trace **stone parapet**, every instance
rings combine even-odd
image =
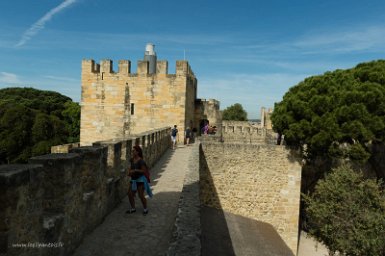
[[[136,137],[96,143],[92,146],[72,148],[69,153],[59,153],[40,156],[31,158],[27,165],[0,165],[0,202],[2,206],[0,212],[0,252],[10,256],[17,255],[70,255],[86,235],[102,222],[104,218],[120,201],[126,194],[128,183],[126,172],[131,156],[131,148],[139,137],[143,142],[142,146],[144,154],[150,165],[154,164],[170,146],[170,127],[144,133]]]

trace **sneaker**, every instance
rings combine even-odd
[[[131,214],[136,212],[136,209],[130,208],[132,209],[127,210],[126,212],[127,214]]]
[[[148,209],[144,210],[143,211],[143,215],[147,215],[148,213]]]

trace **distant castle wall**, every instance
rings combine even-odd
[[[265,109],[267,108],[263,107],[261,109],[261,128],[270,129],[272,129],[271,115],[273,111],[271,108]]]
[[[271,224],[296,256],[297,251],[299,220],[301,174],[301,168],[298,157],[283,146],[261,144],[257,145],[210,142],[204,141],[202,145],[200,164],[200,172],[201,196],[202,204],[256,220]]]
[[[83,60],[82,65],[81,127],[80,136],[80,145],[90,145],[96,141],[107,140],[115,138],[119,138],[157,128],[177,125],[182,139],[185,128],[194,122],[194,108],[197,95],[197,80],[187,61],[176,61],[176,74],[168,74],[168,61],[156,61],[157,70],[155,74],[149,74],[149,61],[138,61],[137,73],[131,73],[131,63],[128,59],[119,61],[117,73],[113,69],[111,60],[102,60],[100,64],[96,64],[93,60]]]
[[[220,102],[214,99],[204,100],[206,99],[197,99],[195,106],[195,118],[196,122],[194,126],[198,131],[198,135],[203,124],[202,120],[206,120],[209,121],[209,125],[212,126],[216,126],[217,128],[217,133],[220,133],[221,129],[222,117],[220,109]]]
[[[140,141],[146,162],[151,166],[157,161],[170,146],[169,127],[139,134],[132,138],[123,140],[118,139],[96,143],[92,146],[73,148],[67,153],[50,154],[31,158],[30,164],[22,165],[0,165],[0,201],[1,205],[0,216],[0,254],[5,253],[10,256],[45,255],[70,255],[75,248],[79,245],[83,238],[102,222],[104,217],[115,207],[126,194],[128,186],[127,169],[131,155],[131,149],[136,140]],[[51,248],[33,248],[32,243],[38,243],[55,245]],[[16,245],[26,246],[24,248]]]
[[[258,125],[247,121],[234,121],[222,120],[222,134],[224,142],[233,142],[250,144],[263,143],[272,144],[276,144],[276,135],[271,129],[262,128]]]

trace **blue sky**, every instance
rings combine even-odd
[[[385,58],[385,1],[375,0],[362,1],[332,0],[315,1],[307,0],[275,0],[265,1],[253,0],[223,1],[203,0],[186,1],[168,0],[159,1],[151,0],[130,1],[124,0],[1,0],[0,7],[0,88],[25,86],[39,89],[57,91],[79,102],[81,94],[80,76],[82,59],[93,59],[98,62],[102,59],[112,59],[116,68],[118,60],[129,59],[133,63],[132,71],[136,73],[136,64],[143,56],[146,43],[153,42],[159,60],[169,60],[169,73],[175,73],[175,61],[184,59],[184,53],[198,79],[198,97],[206,99],[214,98],[221,102],[221,110],[235,103],[241,103],[247,112],[249,118],[259,118],[260,107],[273,107],[275,102],[279,102],[287,90],[309,76],[321,74],[327,71],[354,67],[358,63]]]

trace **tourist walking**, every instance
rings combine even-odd
[[[130,204],[130,209],[125,212],[128,213],[132,213],[136,212],[135,199],[135,195],[137,191],[143,207],[143,213],[145,216],[148,212],[147,203],[144,192],[146,191],[150,198],[153,195],[145,174],[148,172],[148,168],[143,158],[141,147],[137,145],[133,147],[132,152],[131,165],[129,169],[128,174],[131,178],[129,187],[128,192],[128,196]]]
[[[174,128],[171,129],[171,137],[173,148],[174,149],[175,149],[177,140],[177,136],[178,132],[177,125],[174,125]]]
[[[192,133],[190,127],[187,127],[185,131],[185,133],[186,145],[188,146],[190,142],[190,140]]]

